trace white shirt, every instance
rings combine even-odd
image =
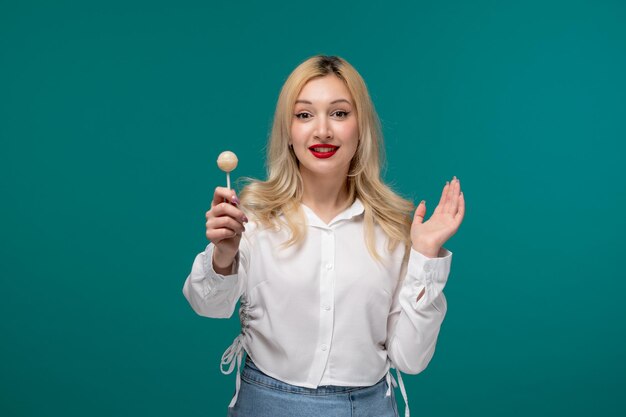
[[[371,386],[386,376],[389,387],[395,383],[389,372],[390,366],[408,374],[416,374],[424,370],[433,356],[440,327],[447,310],[447,301],[442,291],[448,278],[452,253],[442,247],[438,258],[428,258],[411,248],[408,262],[403,262],[405,247],[401,244],[392,252],[387,249],[387,237],[379,226],[374,227],[376,248],[383,261],[382,265],[372,258],[366,246],[364,232],[363,205],[358,198],[352,205],[327,224],[309,208],[303,205],[307,226],[307,235],[302,245],[284,248],[280,245],[290,237],[286,227],[279,231],[263,228],[253,222],[247,224],[231,275],[217,275],[212,266],[213,243],[197,255],[183,288],[183,293],[196,313],[205,317],[224,318],[231,317],[241,296],[240,317],[242,332],[222,357],[222,364],[231,365],[226,373],[232,372],[237,357],[237,390],[230,406],[235,404],[240,383],[239,370],[244,349],[261,371],[289,384],[312,388],[322,385]],[[403,396],[407,400],[401,377],[397,371]],[[423,288],[426,293],[416,301]]]

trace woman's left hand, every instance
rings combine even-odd
[[[454,235],[458,229],[463,219],[465,211],[465,203],[459,180],[455,176],[450,183],[446,183],[443,189],[440,201],[431,217],[424,223],[424,217],[426,213],[426,205],[423,200],[416,209],[413,222],[411,228],[411,237],[413,249],[428,257],[432,258],[437,257],[440,249],[450,237]]]

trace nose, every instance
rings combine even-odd
[[[314,132],[314,138],[320,140],[327,140],[332,139],[332,130],[329,123],[328,119],[325,117],[318,117]]]

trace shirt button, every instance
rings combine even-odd
[[[323,344],[322,346],[321,344],[321,349],[322,351],[326,351],[328,348],[329,347],[325,344]]]
[[[323,308],[324,310],[328,311],[332,308],[328,305],[324,305]]]
[[[427,263],[426,265],[425,263],[424,270],[426,272],[431,272],[433,268],[433,265],[431,263]]]
[[[331,270],[333,267],[333,265],[329,263],[330,264],[326,264],[326,268],[327,270]]]

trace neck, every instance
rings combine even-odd
[[[309,176],[306,172],[301,172],[304,187],[303,190],[302,203],[313,210],[323,219],[331,220],[334,216],[347,207],[348,203],[347,177],[340,177],[339,181],[337,177],[321,177],[317,176],[313,177]]]

